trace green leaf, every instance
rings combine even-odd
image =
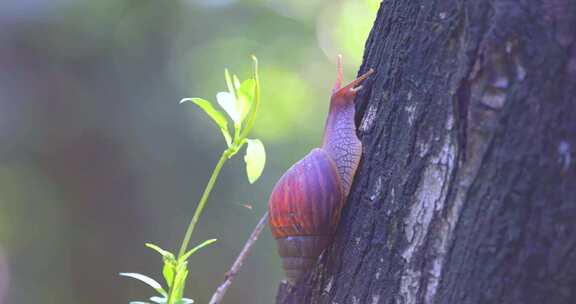
[[[179,266],[176,272],[173,289],[174,291],[174,295],[176,296],[175,300],[180,300],[183,296],[184,291],[185,287],[185,282],[188,274],[188,270],[186,269],[187,265],[187,261],[178,265]]]
[[[175,256],[170,252],[161,248],[158,246],[154,244],[150,243],[146,243],[145,246],[152,249],[156,251],[166,259],[175,260]]]
[[[263,144],[260,140],[256,139],[247,139],[247,144],[246,154],[244,158],[246,165],[246,170],[249,182],[252,184],[260,177],[263,171],[265,164],[266,160],[266,156],[265,149]]]
[[[170,288],[174,279],[174,274],[175,272],[174,267],[175,261],[173,261],[165,259],[162,271],[163,276],[166,282],[168,287]]]
[[[236,90],[239,90],[241,84],[239,78],[234,73],[233,77],[233,81],[234,87]]]
[[[216,95],[218,103],[226,112],[229,116],[234,122],[236,127],[240,122],[240,112],[237,103],[236,98],[233,93],[225,92],[220,92]]]
[[[194,300],[187,298],[183,298],[176,303],[177,304],[193,304],[194,302]]]
[[[139,301],[130,301],[129,304],[150,304],[149,302]]]
[[[248,79],[241,83],[238,93],[238,98],[240,102],[241,106],[241,120],[244,121],[251,107],[254,102],[254,91],[256,84],[255,79]]]
[[[193,254],[200,249],[209,245],[217,241],[217,239],[209,239],[198,245],[193,248],[187,252],[179,258],[179,262],[181,262],[185,261]]]
[[[228,146],[232,145],[231,144],[231,138],[230,134],[228,130],[228,123],[225,116],[221,112],[217,110],[213,107],[211,102],[201,98],[185,98],[180,101],[180,103],[188,102],[188,101],[192,102],[204,110],[207,115],[219,126]]]
[[[149,243],[145,243],[146,247],[150,248],[156,251],[162,255],[164,263],[162,273],[168,287],[171,287],[174,275],[174,266],[176,263],[176,259],[174,255],[170,252],[161,248],[155,244]]]
[[[235,90],[233,84],[232,79],[228,70],[229,69],[225,69],[225,79],[228,90],[228,92],[234,96],[235,96]]]
[[[246,118],[246,124],[240,136],[240,140],[246,138],[248,134],[251,130],[253,126],[255,121],[256,115],[260,102],[260,89],[258,69],[258,59],[253,54],[252,58],[254,63],[254,81],[255,81],[253,102],[249,112]]]
[[[167,297],[167,293],[158,282],[151,278],[145,275],[137,273],[120,273],[121,277],[122,276],[133,278],[141,281],[148,285],[154,289],[160,294],[165,297]]]

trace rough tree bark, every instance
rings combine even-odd
[[[368,41],[359,75],[372,66],[377,72],[358,99],[358,131],[364,145],[363,158],[334,243],[321,257],[316,267],[307,278],[293,287],[281,284],[276,301],[281,303],[576,303],[576,168],[574,164],[576,141],[576,0],[473,0],[426,0],[414,1],[386,0],[382,4]]]

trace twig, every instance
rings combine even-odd
[[[239,271],[251,248],[255,243],[266,224],[268,217],[268,212],[266,212],[259,221],[248,239],[245,244],[243,248],[228,272],[225,275],[225,280],[217,289],[210,300],[209,304],[217,304],[221,302],[228,288],[231,284],[233,279]]]

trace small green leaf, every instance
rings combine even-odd
[[[228,130],[228,123],[225,116],[221,112],[217,110],[213,107],[211,102],[201,98],[185,98],[180,101],[180,103],[188,102],[188,101],[192,102],[204,110],[207,115],[219,126],[228,146],[232,145],[231,144],[231,138],[230,134]]]
[[[234,88],[232,79],[230,74],[228,70],[229,69],[225,69],[225,79],[228,90],[228,92],[234,96],[235,96],[235,90]]]
[[[184,291],[185,287],[185,282],[188,274],[188,270],[186,269],[187,265],[187,262],[185,262],[180,264],[176,272],[173,289],[174,291],[175,299],[178,300],[182,298],[183,296]]]
[[[168,287],[170,288],[174,279],[174,272],[175,272],[174,268],[175,261],[172,261],[165,259],[164,262],[162,273]]]
[[[187,298],[182,298],[181,300],[176,303],[177,304],[193,304],[194,302],[194,300]]]
[[[254,101],[254,91],[256,83],[254,79],[248,79],[241,83],[238,93],[238,98],[240,102],[241,106],[241,120],[243,121],[246,117],[249,112]]]
[[[233,78],[234,88],[237,90],[239,90],[241,83],[238,77],[234,73]]]
[[[175,256],[170,252],[161,248],[158,246],[154,244],[150,243],[146,243],[145,246],[152,249],[156,251],[166,259],[175,260]]]
[[[139,301],[130,301],[129,304],[150,304],[149,302]]]
[[[163,249],[156,245],[151,243],[145,243],[146,247],[150,248],[156,251],[162,255],[164,263],[162,273],[168,287],[171,287],[174,275],[174,265],[176,261],[175,255],[168,251]]]
[[[246,123],[244,128],[240,136],[241,140],[247,137],[248,134],[251,130],[253,126],[255,121],[256,115],[260,102],[260,86],[259,82],[258,63],[258,59],[253,54],[252,58],[254,63],[254,76],[253,78],[255,82],[253,100],[252,106],[250,108],[249,112],[246,117]]]
[[[165,297],[167,297],[167,293],[158,282],[151,278],[145,275],[137,273],[120,273],[121,277],[122,276],[133,278],[141,281],[148,285],[154,289],[160,294]]]
[[[217,241],[217,239],[209,239],[198,245],[193,248],[180,257],[179,260],[181,262],[185,261],[193,254],[200,249],[209,245]]]
[[[254,183],[261,175],[263,171],[265,164],[266,160],[266,156],[265,149],[263,144],[260,140],[256,139],[247,139],[247,144],[246,154],[244,158],[246,165],[246,170],[249,182]]]
[[[240,114],[239,110],[237,106],[236,98],[232,93],[226,92],[220,92],[216,95],[218,103],[226,112],[233,121],[237,126],[240,122]]]

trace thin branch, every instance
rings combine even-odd
[[[259,221],[248,239],[245,244],[243,248],[228,272],[225,275],[225,280],[217,289],[210,300],[209,304],[217,304],[221,302],[228,288],[231,284],[233,279],[239,271],[250,250],[258,238],[260,234],[264,228],[268,218],[268,212],[266,212]]]

